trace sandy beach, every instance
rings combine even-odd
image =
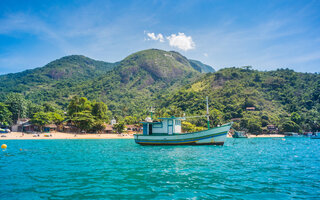
[[[26,139],[26,140],[30,139],[34,140],[41,139],[133,139],[133,134],[83,134],[65,133],[61,132],[43,133],[35,134],[29,134],[18,132],[13,132],[9,133],[5,133],[1,134],[0,135],[0,140],[22,140]],[[284,137],[284,135],[276,134],[269,135],[265,134],[266,135],[250,135],[250,138],[279,138]],[[233,137],[228,135],[228,139]],[[7,137],[1,137],[1,136],[5,135]]]
[[[7,137],[0,137],[0,140],[26,140],[30,139],[34,140],[41,139],[133,139],[133,135],[131,134],[84,134],[64,133],[60,132],[44,133],[40,133],[38,137],[37,134],[29,134],[18,132],[13,132],[9,133],[1,134],[0,135],[1,136],[5,135]]]
[[[250,138],[270,138],[268,137],[273,138],[281,138],[286,136],[279,134],[263,134],[261,135],[250,135]]]

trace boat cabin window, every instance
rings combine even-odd
[[[153,125],[149,124],[149,135],[152,135],[152,126]]]

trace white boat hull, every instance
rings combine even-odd
[[[142,145],[223,145],[231,126],[231,124],[227,124],[221,126],[198,132],[181,134],[167,135],[134,135],[135,142]]]

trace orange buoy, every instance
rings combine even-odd
[[[7,147],[7,145],[6,144],[2,144],[1,147],[1,149],[6,149]]]

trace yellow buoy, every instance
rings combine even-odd
[[[1,149],[6,149],[7,147],[7,145],[6,144],[2,144],[1,147]]]

